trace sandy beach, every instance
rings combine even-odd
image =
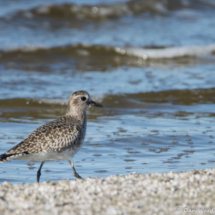
[[[196,171],[196,170],[177,173],[173,172],[160,174],[156,173],[143,175],[135,173],[126,175],[116,176],[110,176],[106,178],[88,178],[84,180],[65,180],[40,183],[12,185],[5,181],[0,188],[0,214],[59,214],[63,215],[70,214],[101,214],[157,214],[161,215],[184,214],[215,214],[215,193],[214,195],[215,185],[214,181],[215,175],[215,168]]]

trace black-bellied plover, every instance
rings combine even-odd
[[[70,97],[68,101],[68,107],[66,115],[63,116],[58,119],[45,124],[41,126],[34,131],[25,139],[17,145],[5,153],[0,156],[0,162],[3,162],[11,160],[24,160],[34,162],[41,162],[40,168],[37,173],[37,181],[39,184],[39,181],[43,164],[47,161],[67,160],[72,167],[73,171],[75,177],[81,178],[76,171],[72,161],[72,157],[76,154],[82,145],[85,137],[86,131],[87,119],[86,114],[86,110],[91,106],[103,107],[102,105],[91,100],[90,95],[85,91],[78,91],[73,93]]]

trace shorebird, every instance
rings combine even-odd
[[[99,107],[103,107],[102,105],[93,101],[90,96],[86,91],[78,91],[73,93],[70,97],[68,101],[68,106],[66,114],[56,120],[47,123],[39,127],[35,130],[25,139],[17,145],[5,153],[0,156],[0,162],[3,162],[11,160],[24,160],[34,162],[42,162],[37,173],[37,182],[39,183],[40,178],[41,174],[41,170],[44,163],[48,161],[67,160],[72,167],[75,178],[82,178],[76,171],[73,163],[72,158],[78,151],[83,144],[86,132],[87,120],[86,111],[89,107],[94,106]]]

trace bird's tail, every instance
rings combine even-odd
[[[7,154],[7,152],[4,154],[0,155],[0,162],[5,162],[10,160],[15,159],[18,157],[30,154],[26,151],[24,152],[19,153]]]
[[[11,154],[4,154],[0,155],[0,162],[4,162],[9,160],[9,158],[13,155]]]

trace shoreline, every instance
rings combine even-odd
[[[113,175],[106,178],[88,178],[84,180],[64,180],[58,181],[28,184],[18,184],[12,185],[5,181],[0,187],[0,214],[66,214],[94,214],[129,214],[163,214],[167,215],[178,214],[215,214],[215,168],[208,169],[179,172],[159,173],[146,174],[144,175],[135,173],[121,176],[117,175]]]

